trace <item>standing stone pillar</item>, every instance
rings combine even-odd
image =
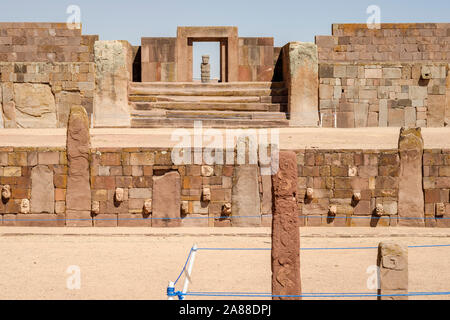
[[[399,225],[404,226],[424,226],[424,196],[422,184],[423,176],[422,177],[423,140],[421,134],[421,128],[402,128],[400,131],[399,144],[400,166],[398,201],[398,205]]]
[[[206,83],[210,82],[210,68],[209,59],[210,59],[209,55],[204,55],[202,56],[201,71],[201,81],[202,83]]]
[[[91,197],[89,163],[90,144],[89,125],[89,120],[86,110],[81,106],[73,106],[71,109],[67,129],[67,146],[68,168],[68,175],[66,199],[66,226],[92,226],[91,211]]]
[[[290,114],[290,126],[313,127],[317,127],[319,122],[319,111],[318,106],[319,100],[318,93],[319,89],[318,64],[318,54],[317,47],[314,43],[291,42],[283,47],[283,61],[287,62],[283,64],[283,74],[284,80],[288,89],[288,111]]]
[[[169,172],[162,176],[153,176],[153,188],[152,211],[152,227],[177,227],[181,226],[181,178],[179,172],[173,171],[175,172]]]
[[[273,194],[273,205],[272,238],[272,250],[271,254],[272,262],[272,295],[301,295],[300,262],[300,253],[298,211],[296,196],[297,188],[297,177],[298,179],[296,156],[295,152],[280,152],[279,157],[279,169],[277,173],[272,176]],[[274,297],[273,300],[300,300],[300,298],[278,298]]]
[[[380,287],[378,290],[378,294],[383,296],[379,296],[377,300],[408,300],[408,296],[394,296],[399,294],[408,294],[408,250],[406,246],[390,242],[382,242],[379,244],[378,251],[377,265],[379,268],[379,272],[380,280],[379,278]],[[384,296],[392,294],[393,296]]]
[[[95,127],[130,127],[130,110],[128,102],[128,84],[132,79],[132,46],[126,41],[96,41],[94,47],[96,72],[95,73],[94,115],[94,121]]]

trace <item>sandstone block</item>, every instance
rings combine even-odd
[[[260,197],[258,179],[258,166],[252,165],[242,165],[236,167],[233,179],[232,198],[232,214],[233,218],[232,222],[233,226],[259,226],[261,222]],[[253,218],[246,218],[248,217],[255,217]]]
[[[55,199],[53,179],[53,171],[48,168],[48,166],[38,165],[32,169],[31,174],[32,187],[31,196],[31,213],[54,213],[54,203]]]
[[[180,226],[181,220],[181,180],[178,172],[170,172],[158,177],[153,176],[153,197],[152,226],[157,227],[161,227],[165,226],[170,227],[176,227]]]
[[[407,247],[401,244],[390,242],[380,242],[378,249],[378,253],[377,264],[380,269],[379,273],[380,279],[379,278],[380,287],[378,290],[378,294],[382,295],[393,294],[408,294],[408,251]],[[408,296],[384,296],[377,298],[380,300],[407,300]]]

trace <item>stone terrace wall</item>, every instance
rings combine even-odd
[[[38,128],[65,127],[70,106],[76,104],[84,106],[88,112],[92,114],[93,104],[94,80],[94,57],[93,46],[99,36],[83,36],[80,29],[70,30],[66,23],[0,23],[0,98],[0,117],[4,120],[0,122],[0,127],[13,128]]]
[[[172,82],[176,81],[176,46],[177,38],[142,38],[141,43],[141,58],[142,78],[142,82],[152,82],[157,81],[168,82]]]
[[[146,213],[144,207],[149,200],[155,202],[154,179],[175,171],[181,179],[179,206],[180,226],[270,226],[272,209],[271,176],[256,175],[254,183],[258,188],[261,209],[257,219],[230,219],[230,215],[237,165],[173,165],[170,148],[97,148],[90,149],[90,174],[92,201],[97,203],[98,212],[92,213],[91,226],[153,226],[153,218],[158,219],[163,212]],[[298,170],[297,200],[301,226],[395,226],[401,223],[398,214],[398,205],[400,166],[398,149],[308,149],[296,149]],[[65,204],[67,184],[67,160],[65,148],[25,148],[1,147],[0,152],[0,186],[9,185],[13,194],[9,200],[0,199],[0,220],[4,225],[29,226],[63,226],[65,219]],[[448,227],[450,215],[450,166],[449,149],[425,149],[423,157],[423,184],[426,227]],[[23,213],[21,206],[24,198],[31,202],[31,213]],[[115,196],[117,188],[124,189],[123,202],[117,202]],[[381,218],[375,215],[378,204],[384,211]],[[308,197],[308,188],[312,195]]]
[[[398,183],[400,164],[397,150],[305,150],[297,152],[297,161],[299,174],[298,191],[299,208],[301,213],[300,225],[311,226],[396,226],[398,221],[397,209]],[[378,204],[382,204],[386,214],[385,218],[371,217]],[[335,206],[337,210],[336,218],[329,215],[330,206]],[[312,200],[306,197],[307,188],[311,188],[313,192]],[[360,193],[361,199],[356,203],[353,198],[354,193]]]
[[[450,219],[438,219],[444,217],[449,218],[450,214],[449,192],[450,186],[450,150],[446,149],[424,149],[423,166],[423,185],[425,197],[425,214],[428,218],[426,221],[427,226],[450,227]]]
[[[319,57],[320,99],[320,112],[323,126],[349,128],[353,127],[400,126],[439,127],[448,126],[450,117],[450,83],[448,74],[450,58],[450,24],[381,24],[381,29],[369,30],[365,24],[334,24],[332,36],[316,36]]]

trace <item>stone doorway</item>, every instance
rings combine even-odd
[[[233,82],[238,80],[238,33],[236,27],[178,27],[177,34],[177,67],[178,81],[185,82],[191,82],[193,78],[193,44],[196,42],[219,42],[220,46],[220,82]]]
[[[225,46],[222,42],[216,41],[193,41],[193,61],[192,65],[193,73],[193,82],[201,82],[201,69],[202,57],[206,54],[209,58],[209,62],[210,74],[209,83],[220,82],[226,82],[226,54]]]

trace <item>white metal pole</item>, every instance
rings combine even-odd
[[[170,281],[168,287],[168,292],[170,288],[174,293],[175,287],[174,282]],[[168,300],[174,300],[174,296],[169,296],[168,294]]]
[[[191,281],[191,276],[195,258],[197,250],[198,249],[197,244],[194,244],[192,248],[192,255],[190,259],[189,264],[187,271],[185,271],[185,279],[182,293],[185,294],[187,293],[189,284]]]

